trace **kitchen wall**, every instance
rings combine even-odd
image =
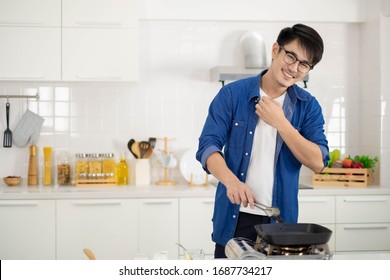
[[[381,170],[389,170],[390,164],[390,126],[388,102],[390,95],[388,91],[389,85],[389,56],[384,50],[389,49],[390,39],[384,35],[390,30],[389,18],[377,16],[367,21],[362,8],[366,1],[346,1],[351,9],[345,12],[345,21],[341,21],[337,11],[333,18],[329,9],[327,18],[320,10],[313,13],[321,16],[317,21],[311,12],[298,14],[297,18],[289,17],[290,21],[283,20],[281,16],[275,13],[276,20],[257,20],[251,9],[247,20],[243,20],[244,13],[235,13],[231,2],[224,10],[231,13],[218,13],[218,6],[212,6],[214,13],[205,8],[194,13],[181,6],[177,9],[162,8],[159,1],[141,1],[141,17],[139,27],[139,40],[140,48],[139,58],[140,79],[136,83],[82,83],[0,82],[0,95],[23,94],[40,94],[40,101],[11,99],[11,113],[10,128],[14,129],[27,107],[45,118],[38,144],[40,148],[53,145],[55,151],[66,150],[72,155],[77,152],[126,152],[130,161],[131,157],[125,145],[130,138],[142,140],[152,136],[174,138],[169,145],[178,157],[187,149],[195,147],[206,115],[209,103],[221,87],[220,83],[210,80],[210,69],[215,66],[243,66],[243,58],[239,43],[240,36],[247,30],[256,31],[264,37],[268,59],[272,45],[281,28],[292,25],[299,20],[316,28],[323,37],[325,44],[325,53],[322,61],[310,74],[308,89],[319,101],[323,108],[330,148],[341,148],[342,152],[350,155],[365,153],[381,156]],[[0,176],[15,175],[27,176],[28,148],[14,147],[10,149],[0,148]],[[0,99],[0,127],[5,129],[5,99]],[[152,157],[153,178],[157,179],[163,172]],[[390,174],[382,174],[382,185],[390,187]],[[176,168],[171,175],[176,179],[182,180],[179,172]],[[202,7],[205,3],[197,1],[192,7]],[[290,7],[289,12],[300,11],[299,7]],[[304,168],[302,174],[309,177],[310,171]],[[260,5],[248,0],[244,4]],[[160,141],[157,148],[163,148]],[[179,2],[171,0],[172,5]]]

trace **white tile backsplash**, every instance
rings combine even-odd
[[[210,69],[215,66],[243,66],[243,61],[239,41],[241,35],[248,30],[256,31],[262,35],[266,44],[267,59],[270,59],[270,51],[280,29],[294,23],[282,22],[174,21],[140,20],[140,60],[140,80],[135,83],[72,83],[0,82],[0,94],[40,94],[40,101],[29,100],[29,108],[45,118],[38,146],[53,146],[55,150],[66,150],[72,154],[79,152],[114,152],[118,158],[120,152],[126,151],[129,160],[131,156],[126,146],[129,139],[143,140],[152,137],[167,137],[176,139],[170,143],[170,147],[178,156],[185,150],[196,146],[207,112],[209,104],[222,85],[210,80]],[[388,135],[390,131],[388,117],[382,124],[382,135],[379,116],[386,117],[389,110],[383,104],[381,109],[379,100],[381,89],[374,73],[369,74],[370,80],[365,80],[365,69],[369,68],[372,55],[379,47],[379,39],[370,33],[378,26],[378,22],[365,25],[354,23],[308,23],[318,30],[325,42],[324,60],[310,74],[308,89],[319,101],[323,108],[326,122],[325,129],[328,134],[330,148],[341,148],[342,152],[349,154],[361,153],[360,147],[368,147],[371,140],[382,143],[384,149],[373,150],[384,157],[382,169],[390,166],[388,157],[390,146],[382,141],[390,143]],[[0,148],[0,177],[14,174],[27,176],[28,148],[14,147],[10,149]],[[26,100],[12,98],[11,129],[15,127],[26,107]],[[5,128],[5,99],[0,99],[0,127]],[[372,36],[378,44],[370,45],[361,36]],[[390,96],[389,92],[382,97],[382,104],[389,101]],[[366,90],[377,92],[372,99],[365,94]],[[388,174],[383,177],[386,182],[390,181]],[[176,169],[173,176],[181,177]],[[360,67],[363,59],[366,68]],[[303,169],[303,173],[309,174],[307,169]],[[367,137],[367,130],[373,135]],[[359,116],[363,112],[367,118]],[[374,58],[378,63],[378,54]],[[378,64],[372,67],[377,70]]]

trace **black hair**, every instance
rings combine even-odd
[[[287,27],[281,30],[279,34],[277,39],[277,43],[282,46],[291,42],[297,39],[299,43],[307,52],[309,56],[310,63],[314,66],[321,61],[324,49],[323,41],[321,37],[316,30],[306,25],[302,24],[296,24],[291,27]]]

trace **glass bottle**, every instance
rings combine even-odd
[[[119,164],[118,162],[117,168],[117,172],[116,177],[117,185],[127,185],[128,183],[128,165],[126,161],[125,156],[124,154],[121,154]]]

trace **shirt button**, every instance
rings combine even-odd
[[[251,131],[248,133],[251,135],[254,133]]]
[[[238,126],[238,123],[237,122],[233,125]]]
[[[246,156],[250,155],[248,154],[250,153],[245,153]]]
[[[234,218],[236,218],[236,215],[231,216]]]
[[[241,173],[241,176],[244,176],[244,173]]]

